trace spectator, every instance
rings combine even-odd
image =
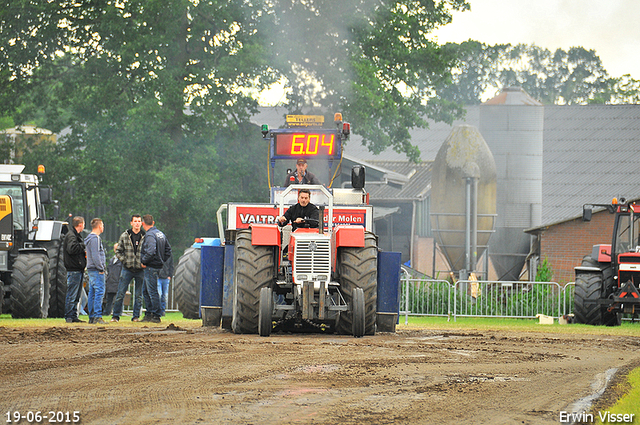
[[[122,269],[119,280],[118,290],[115,298],[111,322],[118,322],[122,314],[124,298],[128,287],[131,281],[134,280],[134,295],[133,316],[131,320],[135,322],[139,321],[143,301],[144,271],[140,259],[140,251],[145,233],[142,229],[142,219],[140,215],[134,214],[131,218],[131,229],[128,229],[120,235],[116,252],[116,256],[122,264]]]
[[[105,296],[103,304],[103,315],[109,315],[112,313],[113,301],[118,290],[121,271],[122,269],[122,262],[114,255],[107,266],[107,275],[105,285]],[[117,249],[118,245],[117,242],[114,246],[114,254]]]
[[[94,218],[91,222],[92,231],[85,239],[85,243],[87,255],[87,270],[89,277],[88,308],[89,312],[89,323],[98,324],[106,324],[102,317],[102,305],[105,288],[105,271],[106,258],[100,235],[104,230],[104,224],[100,218]]]
[[[85,245],[82,237],[80,234],[84,228],[85,224],[84,218],[80,216],[76,216],[71,221],[71,227],[64,239],[64,245],[63,250],[64,262],[67,272],[67,290],[65,302],[65,319],[67,323],[82,323],[85,321],[78,319],[78,311],[77,307],[80,300],[80,293],[82,286],[83,275],[87,262]]]
[[[144,287],[146,291],[145,304],[146,302],[146,314],[142,321],[148,321],[154,323],[160,323],[161,308],[158,290],[158,276],[163,267],[165,262],[171,257],[171,247],[165,235],[155,227],[155,223],[152,215],[147,214],[142,217],[143,222],[142,225],[146,233],[141,249],[141,262],[144,268]]]

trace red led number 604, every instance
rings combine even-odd
[[[334,154],[335,134],[307,133],[309,134],[300,134],[278,135],[277,153],[281,155],[302,156],[309,156],[326,155],[330,156]]]

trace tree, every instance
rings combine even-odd
[[[23,92],[16,117],[21,121],[44,111],[43,125],[55,131],[67,129],[56,150],[74,169],[68,169],[50,156],[51,170],[74,188],[64,204],[71,209],[80,209],[87,205],[107,204],[116,215],[132,211],[153,213],[168,233],[186,238],[190,223],[210,218],[219,205],[221,184],[218,150],[215,140],[221,128],[231,134],[256,110],[256,101],[241,88],[250,87],[258,90],[274,81],[274,74],[264,62],[260,38],[254,36],[259,8],[253,8],[243,2],[132,0],[128,1],[44,2],[20,0],[4,4],[2,19],[4,48],[0,48],[2,60],[11,74],[11,87],[18,87]]]
[[[507,44],[490,46],[472,40],[458,44],[452,43],[444,46],[458,56],[458,65],[454,68],[452,82],[439,87],[439,91],[445,99],[453,101],[463,101],[468,104],[480,103],[482,95],[491,90],[499,91],[504,87],[519,86],[532,96],[545,104],[571,104],[608,103],[620,98],[622,91],[616,88],[617,80],[608,75],[595,51],[573,46],[568,50],[558,49],[554,52],[537,46],[520,44],[516,45]]]
[[[256,2],[211,0],[69,0],[4,0],[0,15],[0,97],[7,100],[0,112],[11,115],[18,124],[39,118],[37,124],[63,134],[47,157],[48,174],[70,189],[62,200],[66,211],[107,204],[114,216],[132,212],[151,213],[168,234],[186,241],[190,226],[210,220],[222,200],[266,198],[266,172],[247,178],[266,155],[266,145],[251,143],[249,118],[256,110],[255,94],[277,81],[286,81],[291,88],[290,111],[321,107],[327,114],[342,110],[373,151],[380,151],[390,146],[417,160],[418,150],[410,144],[408,129],[426,125],[425,117],[450,121],[462,112],[457,105],[439,97],[433,88],[447,79],[454,56],[428,39],[430,30],[451,20],[450,11],[469,8],[464,0],[346,0],[337,11],[334,0]],[[238,191],[237,181],[248,183]]]

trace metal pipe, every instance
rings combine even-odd
[[[472,178],[466,178],[465,195],[465,269],[467,273],[471,270],[471,252],[470,254],[471,246],[471,194]]]
[[[414,263],[414,246],[415,234],[416,212],[416,201],[413,201],[412,204],[413,209],[412,212],[411,231],[410,250],[410,266],[415,269],[417,268],[415,264]]]
[[[478,178],[473,178],[472,184],[471,215],[471,266],[470,270],[475,272],[477,267],[477,252],[478,220]]]

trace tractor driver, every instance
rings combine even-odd
[[[305,188],[299,190],[298,195],[298,203],[292,206],[285,212],[283,216],[279,216],[275,219],[279,222],[280,226],[285,226],[290,220],[292,224],[292,231],[294,231],[300,227],[306,227],[317,228],[319,225],[319,210],[314,204],[310,203],[310,190]],[[313,221],[306,221],[306,219],[310,219]]]
[[[320,181],[317,179],[315,175],[307,171],[307,161],[303,158],[299,158],[296,163],[296,169],[288,174],[283,187],[287,187],[291,184],[308,184],[321,185]]]

